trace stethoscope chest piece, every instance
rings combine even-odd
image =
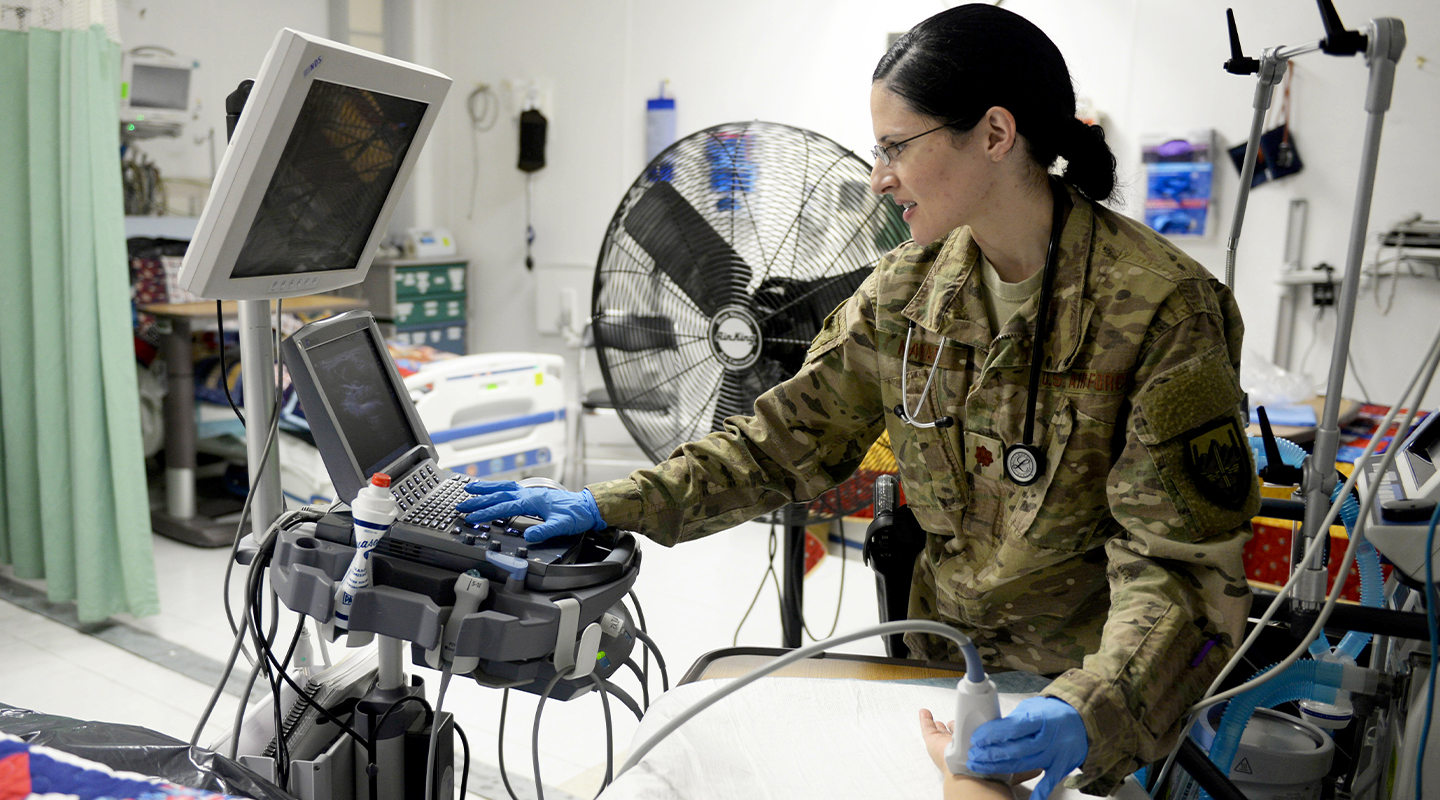
[[[1003,465],[1005,474],[1008,479],[1019,486],[1029,486],[1036,482],[1045,469],[1045,455],[1036,447],[1026,444],[1012,444],[1004,452]]]

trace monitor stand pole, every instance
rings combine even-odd
[[[257,543],[261,541],[270,525],[279,517],[283,506],[279,468],[279,441],[272,443],[267,457],[266,444],[272,423],[272,414],[277,411],[273,399],[275,395],[277,363],[268,300],[238,300],[239,329],[246,422],[246,446],[249,481],[251,530]]]

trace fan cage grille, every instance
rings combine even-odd
[[[816,133],[776,123],[748,122],[721,125],[687,136],[657,156],[625,194],[608,228],[599,255],[593,294],[592,326],[598,359],[607,389],[625,426],[647,455],[658,462],[680,445],[719,429],[726,417],[753,413],[753,402],[762,392],[794,375],[825,317],[857,287],[883,254],[909,237],[895,204],[869,193],[869,165],[844,147]],[[862,487],[839,492],[839,500],[816,499],[816,514],[830,507],[838,517],[869,504],[869,481]]]

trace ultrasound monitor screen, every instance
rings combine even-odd
[[[231,273],[233,278],[261,277],[352,269],[360,259],[427,108],[427,103],[318,80],[312,82]]]
[[[312,370],[330,407],[340,434],[349,445],[357,463],[367,479],[403,454],[419,444],[410,427],[401,403],[409,400],[398,396],[387,374],[387,367],[367,330],[361,330],[309,349]]]

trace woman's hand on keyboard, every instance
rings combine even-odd
[[[541,487],[521,487],[518,483],[477,481],[466,485],[465,490],[475,496],[456,504],[456,511],[467,514],[466,519],[475,524],[521,515],[527,515],[543,519],[544,523],[528,528],[525,532],[526,541],[534,544],[556,536],[571,535],[593,530],[602,530],[608,526],[601,518],[595,499],[587,489],[577,492]]]

